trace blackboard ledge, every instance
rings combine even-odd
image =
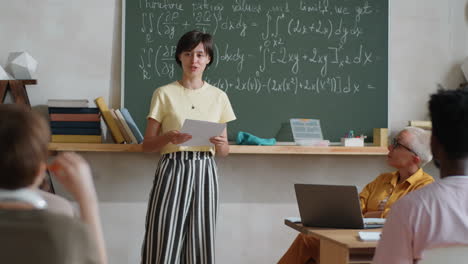
[[[386,147],[369,146],[361,147],[345,147],[341,146],[319,147],[298,146],[292,145],[282,146],[278,145],[272,146],[256,146],[234,145],[230,145],[230,154],[270,154],[305,155],[387,155],[388,151]],[[77,143],[49,143],[49,151],[66,151],[89,152],[142,152],[142,144],[99,144]]]
[[[234,145],[230,145],[230,154],[277,154],[300,155],[387,155],[388,151],[387,147],[374,146],[356,147],[333,146],[325,147],[303,146],[298,146],[294,145],[284,146],[277,145],[273,146],[254,146]]]

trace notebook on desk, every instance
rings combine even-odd
[[[300,184],[294,184],[301,221],[304,226],[315,227],[338,228],[360,229],[373,228],[378,228],[383,227],[384,219],[379,224],[377,220],[370,221],[373,223],[365,223],[361,213],[358,192],[356,186],[332,185]]]

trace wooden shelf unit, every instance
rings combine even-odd
[[[387,155],[388,151],[386,147],[377,147],[373,146],[359,147],[345,147],[341,146],[319,147],[297,146],[256,146],[230,145],[230,154],[273,154],[304,155]],[[79,143],[49,143],[49,151],[61,151],[94,152],[142,152],[142,144],[101,144]]]
[[[101,143],[103,144],[95,143],[49,143],[49,151],[65,151],[88,152],[142,152],[142,144],[107,144]]]

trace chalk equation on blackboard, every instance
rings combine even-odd
[[[180,78],[181,70],[175,61],[176,43],[183,34],[194,29],[209,33],[214,36],[213,57],[210,66],[204,71],[203,80],[225,91],[235,111],[237,120],[229,124],[228,135],[230,140],[235,140],[237,131],[246,131],[265,138],[274,137],[282,142],[292,140],[289,119],[298,117],[324,120],[322,129],[327,139],[338,141],[344,132],[357,127],[363,130],[359,132],[371,135],[374,127],[388,127],[388,0],[137,0],[133,1],[127,0],[125,4],[124,45],[123,50],[124,102],[126,107],[135,113],[137,125],[144,127],[151,96],[156,89]]]
[[[362,39],[367,36],[366,26],[361,23],[363,17],[380,12],[366,1],[351,5],[338,1],[331,4],[329,0],[284,2],[269,6],[255,1],[237,0],[227,3],[223,1],[212,3],[206,0],[193,2],[188,4],[166,0],[140,0],[139,5],[141,23],[136,29],[144,40],[138,50],[139,62],[137,66],[140,72],[142,80],[151,80],[164,78],[171,79],[175,78],[177,66],[174,62],[175,46],[176,39],[188,30],[197,29],[211,33],[215,38],[213,69],[222,68],[233,69],[233,76],[225,78],[210,78],[213,84],[226,91],[233,89],[238,91],[260,93],[287,93],[296,94],[300,91],[308,91],[318,94],[327,92],[332,93],[357,93],[366,89],[377,89],[378,85],[346,71],[346,67],[361,67],[365,69],[382,60],[380,55],[375,52],[371,45],[367,45]],[[234,44],[222,39],[223,34],[235,35],[240,40]],[[287,74],[283,78],[273,78],[269,73],[273,71]],[[314,42],[326,41],[327,45],[314,46]],[[306,41],[311,43],[304,48],[303,42],[300,46],[294,43]],[[296,16],[297,12],[310,14],[310,17]]]

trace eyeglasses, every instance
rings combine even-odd
[[[185,57],[191,57],[196,56],[198,58],[202,59],[208,57],[207,54],[201,51],[196,51],[194,52],[190,51],[186,51],[181,54]]]
[[[397,138],[393,138],[392,143],[392,145],[391,145],[393,149],[395,149],[399,147],[401,147],[409,151],[417,156],[419,156],[418,154],[408,147],[403,145],[402,144],[398,142]]]

